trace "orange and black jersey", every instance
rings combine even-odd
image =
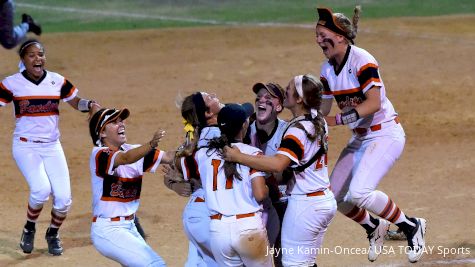
[[[123,144],[120,151],[113,151],[106,147],[95,147],[91,155],[91,159],[90,163],[92,180],[93,194],[93,207],[95,216],[104,217],[126,216],[135,213],[138,207],[142,186],[143,172],[155,172],[163,156],[164,152],[157,150],[151,150],[146,156],[134,163],[113,167],[116,156],[121,153],[139,146],[135,145]]]
[[[378,63],[374,57],[365,50],[353,45],[349,45],[343,61],[338,70],[328,61],[324,63],[321,70],[320,79],[324,86],[323,98],[328,99],[335,98],[338,106],[343,112],[345,112],[357,106],[366,100],[365,93],[375,87],[379,87],[381,100],[381,108],[374,114],[365,118],[361,118],[348,126],[352,129],[357,127],[366,128],[394,119],[397,115],[391,103],[387,98],[384,84],[380,75]]]
[[[56,141],[60,137],[58,126],[59,105],[60,100],[69,101],[76,97],[78,92],[77,88],[61,75],[53,72],[45,71],[42,77],[37,81],[31,79],[26,75],[26,71],[9,76],[0,83],[0,106],[4,106],[13,101],[14,112],[16,119],[16,125],[14,135],[16,137],[21,137],[48,142]]]

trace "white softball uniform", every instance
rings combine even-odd
[[[336,202],[333,194],[329,189],[329,183],[327,165],[327,155],[323,154],[311,165],[301,172],[294,171],[293,185],[290,189],[291,195],[288,200],[288,205],[284,217],[282,228],[282,262],[284,266],[312,266],[315,262],[318,250],[322,244],[324,235],[336,212]],[[301,129],[291,126],[284,135],[277,153],[288,157],[292,162],[290,166],[293,167],[304,165],[315,155],[320,148],[321,140],[320,136],[314,142],[308,139],[305,132]],[[309,121],[303,120],[299,123],[310,133],[314,133],[314,125]],[[328,129],[326,123],[324,128]]]
[[[203,148],[196,152],[195,156],[205,193],[206,204],[212,215],[210,224],[211,248],[214,256],[219,266],[272,266],[272,258],[267,252],[269,245],[265,228],[261,215],[262,207],[256,200],[253,195],[251,182],[253,178],[266,175],[244,165],[236,164],[237,172],[241,175],[242,180],[234,179],[230,180],[225,177],[223,165],[224,161],[217,151]],[[259,149],[240,143],[234,143],[242,153],[253,155],[262,154]]]
[[[30,189],[29,204],[32,208],[41,207],[53,193],[53,209],[61,213],[67,213],[71,204],[71,194],[69,173],[66,160],[59,139],[60,135],[58,126],[59,120],[59,100],[68,101],[76,97],[78,90],[67,80],[62,76],[54,72],[44,71],[44,75],[37,81],[31,80],[24,71],[5,78],[0,84],[0,106],[4,106],[8,103],[13,101],[13,107],[16,120],[15,129],[13,135],[13,156],[20,170],[26,179]]]
[[[90,167],[93,199],[92,203],[93,213],[93,222],[91,228],[91,237],[94,247],[103,255],[125,266],[165,266],[163,259],[158,255],[152,249],[139,234],[134,223],[134,215],[139,206],[143,172],[155,172],[164,154],[161,150],[153,150],[143,158],[134,163],[126,165],[121,165],[115,168],[113,166],[117,155],[139,146],[135,145],[124,144],[119,151],[113,151],[106,147],[94,147],[90,159]]]
[[[277,196],[270,196],[270,200],[263,201],[263,220],[266,226],[269,242],[271,247],[274,247],[281,229],[281,221],[275,207],[272,202],[281,202],[276,204],[285,207],[288,196],[286,193],[287,185],[279,185],[272,173],[266,173],[266,183],[269,187],[269,194],[273,193]],[[281,119],[277,118],[275,127],[267,140],[262,140],[258,137],[258,133],[255,121],[249,127],[248,132],[249,130],[250,145],[261,149],[265,155],[271,156],[275,155],[282,139],[282,136],[288,124],[287,122]]]
[[[379,65],[373,56],[363,49],[353,45],[348,47],[347,53],[340,69],[335,71],[328,61],[323,64],[320,78],[324,85],[324,98],[330,99],[334,97],[340,109],[345,112],[366,100],[364,93],[376,86],[380,87],[381,101],[381,108],[374,114],[361,119],[347,126],[352,130],[353,136],[341,153],[330,178],[332,190],[335,194],[338,204],[338,209],[346,215],[355,205],[368,210],[376,214],[380,214],[389,200],[388,196],[382,192],[375,190],[378,184],[402,153],[405,142],[405,134],[392,104],[386,96],[386,90],[379,71]]]
[[[211,251],[210,236],[209,228],[211,215],[205,202],[205,193],[203,188],[193,188],[193,192],[187,204],[184,209],[182,217],[185,233],[190,241],[189,253],[185,267],[192,267],[204,265],[209,267],[218,266]],[[181,163],[183,175],[185,180],[193,179],[200,179],[200,174],[198,170],[198,165],[193,155],[191,156],[181,158]],[[197,145],[198,148],[207,146],[210,139],[221,136],[219,128],[215,126],[210,126],[202,129]],[[196,253],[192,251],[194,246]]]

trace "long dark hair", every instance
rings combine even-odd
[[[202,100],[202,97],[200,92],[196,92],[184,98],[181,104],[181,113],[183,118],[187,123],[191,124],[194,129],[191,137],[187,132],[186,141],[180,148],[177,152],[176,157],[190,156],[196,148],[197,144],[201,131],[206,125],[203,125],[202,119],[205,115],[204,113],[206,109],[204,110],[197,108],[196,102],[200,96]]]
[[[208,148],[208,152],[213,152],[217,149],[218,153],[222,153],[225,146],[231,146],[231,141],[229,140],[235,140],[234,137],[236,136],[230,137],[224,134],[220,134],[222,135],[214,138],[209,141]],[[236,163],[234,162],[225,161],[223,166],[225,174],[225,176],[228,181],[232,181],[235,178],[239,180],[243,180],[241,176],[237,170],[236,165]]]
[[[303,105],[305,109],[309,110],[313,110],[317,112],[317,116],[311,116],[311,121],[315,129],[314,134],[309,133],[301,124],[297,122],[295,126],[305,132],[308,139],[314,142],[324,131],[325,124],[324,117],[320,110],[322,102],[323,85],[320,80],[316,79],[313,75],[307,74],[303,76],[302,81],[303,101]],[[298,97],[298,93],[295,91],[295,97]]]

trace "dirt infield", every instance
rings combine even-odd
[[[475,264],[475,228],[471,226],[475,218],[474,168],[475,164],[475,81],[473,56],[475,52],[475,16],[377,20],[370,23],[363,20],[356,43],[369,51],[378,59],[388,95],[398,112],[407,136],[406,147],[402,157],[380,186],[409,216],[422,216],[428,220],[427,246],[434,246],[418,265],[446,266]],[[324,56],[315,44],[313,28],[277,27],[215,27],[205,28],[94,33],[46,34],[40,38],[46,46],[48,63],[47,68],[64,75],[80,89],[80,95],[99,100],[104,106],[129,108],[132,112],[128,122],[128,141],[136,144],[149,139],[156,128],[165,128],[169,134],[159,148],[174,149],[183,136],[180,116],[174,102],[179,91],[185,94],[201,89],[217,93],[224,102],[254,101],[251,86],[258,81],[275,81],[285,85],[293,75],[304,73],[318,74]],[[0,231],[0,266],[118,266],[113,262],[103,257],[92,247],[89,237],[91,214],[91,196],[88,158],[92,145],[88,132],[86,117],[63,103],[61,110],[61,138],[70,169],[73,194],[73,207],[61,230],[65,251],[62,257],[48,256],[44,233],[49,221],[50,200],[39,220],[35,248],[31,255],[24,255],[17,245],[26,215],[28,188],[11,155],[11,134],[14,126],[11,105],[0,110],[0,159],[0,216],[2,220]],[[187,240],[182,230],[181,211],[187,200],[166,189],[161,172],[145,175],[139,216],[150,237],[147,242],[172,266],[183,266],[187,253]],[[407,243],[396,241],[386,243],[392,250],[371,265],[358,249],[367,249],[367,239],[362,228],[338,214],[325,236],[324,247],[329,249],[319,257],[319,266],[408,266],[406,257],[399,249]],[[330,129],[330,169],[350,134],[344,127]],[[4,77],[17,71],[18,56],[12,51],[0,50],[0,76]],[[450,254],[442,256],[443,248]]]

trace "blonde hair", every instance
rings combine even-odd
[[[348,17],[341,13],[335,13],[333,14],[335,22],[339,28],[340,28],[346,33],[347,37],[351,39],[352,40],[356,38],[358,28],[358,24],[360,16],[361,10],[361,5],[360,7],[359,5],[354,8],[354,12],[353,17],[351,22]]]

